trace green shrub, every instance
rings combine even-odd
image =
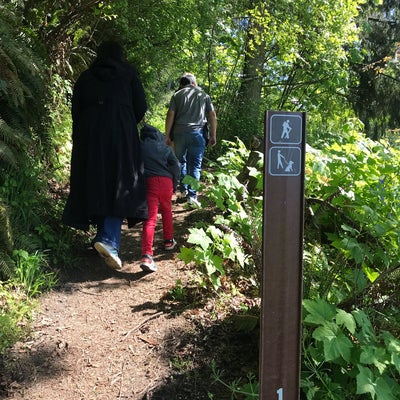
[[[28,296],[33,297],[40,294],[49,289],[53,288],[57,282],[57,278],[54,272],[45,272],[46,259],[42,253],[29,254],[26,250],[14,250],[13,254],[16,261],[16,280],[21,283],[27,292]]]
[[[400,371],[400,341],[387,331],[376,332],[366,311],[356,309],[351,312],[347,312],[334,306],[321,299],[304,300],[303,331],[303,349],[302,388],[306,395],[307,400],[347,400],[369,398],[373,400],[394,400],[400,397],[400,383],[398,379]]]
[[[194,246],[181,248],[179,257],[187,263],[194,262],[197,267],[198,275],[201,285],[217,290],[221,287],[221,278],[228,276],[230,281],[230,287],[236,291],[239,282],[248,281],[251,286],[258,286],[257,275],[260,275],[261,263],[262,231],[262,224],[258,223],[262,220],[262,198],[257,196],[250,196],[244,184],[238,181],[236,177],[245,165],[249,152],[240,140],[234,143],[224,142],[229,151],[218,159],[216,164],[212,165],[213,173],[204,171],[203,175],[205,180],[204,191],[209,202],[214,216],[211,226],[202,221],[198,222],[195,227],[189,230],[188,242]],[[262,183],[262,174],[254,168],[251,173]]]
[[[7,284],[0,282],[0,354],[25,335],[29,328],[29,323],[32,317],[32,312],[35,306],[35,302],[28,298],[24,289],[21,285]]]

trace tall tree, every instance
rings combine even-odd
[[[363,7],[358,20],[362,28],[359,46],[362,48],[363,59],[351,65],[358,79],[352,87],[350,99],[358,116],[363,122],[368,136],[374,139],[378,139],[383,136],[391,136],[391,132],[396,132],[400,127],[400,110],[398,106],[400,99],[400,82],[399,75],[400,65],[399,52],[400,25],[398,19],[400,11],[400,1],[387,0],[378,2],[369,0]]]
[[[262,115],[266,109],[283,109],[289,111],[300,110],[304,111],[323,112],[327,115],[335,109],[335,104],[343,104],[349,79],[347,68],[349,54],[345,52],[345,47],[353,44],[357,39],[357,30],[355,23],[359,1],[354,0],[339,4],[335,0],[321,1],[287,1],[252,1],[247,12],[249,22],[245,40],[245,59],[239,94],[238,108],[235,112],[236,119],[241,123],[236,125],[234,131],[242,137],[247,138],[252,134],[262,132]],[[260,87],[254,86],[250,96],[248,89],[249,70],[251,75],[262,78]],[[251,118],[242,123],[250,114],[246,107],[247,98],[254,105],[258,113],[258,118],[254,117],[254,110],[251,111]]]
[[[266,55],[267,45],[271,44],[271,38],[268,38],[268,30],[265,29],[268,19],[268,13],[265,2],[255,0],[251,1],[249,10],[247,10],[248,16],[245,21],[247,26],[242,75],[238,92],[235,103],[235,110],[234,115],[239,116],[236,121],[240,122],[242,128],[236,128],[238,133],[243,132],[243,128],[246,127],[245,137],[251,133],[256,135],[259,124],[262,88],[263,84],[264,66],[267,60]],[[253,133],[250,129],[254,129]]]
[[[267,109],[302,110],[312,112],[314,120],[321,114],[320,120],[339,116],[349,109],[346,96],[349,82],[348,61],[357,52],[353,50],[357,39],[354,19],[363,0],[349,0],[338,4],[335,0],[271,0],[267,1],[255,0],[212,1],[176,0],[155,2],[151,0],[122,0],[101,2],[97,0],[35,1],[22,2],[27,26],[40,37],[55,71],[65,77],[78,73],[91,59],[95,47],[102,38],[117,35],[128,52],[128,58],[138,66],[148,93],[151,107],[161,116],[172,90],[176,89],[176,78],[186,70],[196,74],[199,82],[211,95],[217,107],[222,137],[231,138],[238,136],[245,139],[262,133],[263,112]],[[346,46],[353,52],[345,52]]]

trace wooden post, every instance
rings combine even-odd
[[[300,362],[302,283],[303,223],[304,215],[304,171],[305,149],[305,113],[296,113],[267,111],[265,121],[265,147],[263,241],[263,262],[260,359],[260,400],[298,400],[300,395]]]

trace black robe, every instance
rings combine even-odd
[[[78,229],[87,230],[91,224],[96,224],[97,217],[117,216],[127,218],[129,226],[147,219],[147,211],[143,162],[142,162],[137,124],[144,117],[147,107],[144,91],[136,69],[126,62],[119,62],[112,59],[95,61],[90,68],[82,73],[75,84],[72,101],[72,112],[73,126],[72,139],[73,145],[71,162],[70,191],[62,218],[63,223]]]

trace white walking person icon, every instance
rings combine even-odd
[[[285,159],[285,158],[281,152],[281,150],[278,150],[277,155],[277,169],[282,169],[284,168],[283,161],[287,164],[286,160]]]
[[[283,154],[281,150],[278,150],[277,153],[277,164],[276,166],[277,170],[282,169],[285,171],[283,172],[292,172],[293,170],[294,161],[291,160],[287,161]]]

